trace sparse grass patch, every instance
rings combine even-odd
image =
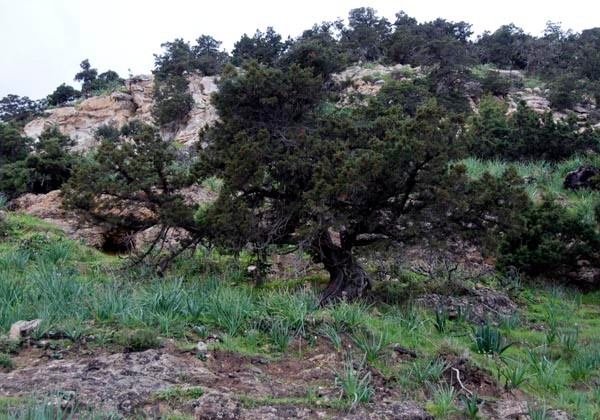
[[[433,398],[433,402],[428,407],[429,411],[437,418],[444,419],[448,419],[450,415],[459,410],[455,404],[458,397],[458,393],[452,386],[445,384],[438,384],[432,388]]]
[[[8,354],[2,353],[0,353],[0,368],[4,368],[9,369],[13,367],[14,365],[14,363]]]
[[[342,389],[344,396],[350,403],[353,408],[356,404],[368,403],[374,395],[374,389],[372,385],[372,374],[364,369],[364,360],[358,364],[356,368],[354,366],[354,362],[351,356],[347,355],[341,372],[336,372],[336,384]]]
[[[149,329],[135,329],[135,330],[122,333],[118,342],[131,351],[137,352],[138,351],[143,351],[160,347],[161,343],[157,335],[156,331]]]
[[[380,329],[363,329],[354,332],[351,337],[355,344],[361,349],[364,354],[365,358],[368,363],[372,364],[382,357],[383,353],[388,347],[393,339],[393,336],[389,327],[386,325]]]
[[[172,387],[159,391],[153,395],[155,399],[165,401],[171,403],[180,403],[189,401],[197,399],[204,395],[204,389],[199,387],[184,388],[178,387]]]
[[[428,361],[421,361],[413,363],[410,370],[410,375],[417,384],[424,385],[427,383],[438,383],[442,378],[443,374],[448,367],[445,362],[438,360],[432,360]]]
[[[507,343],[507,342],[500,331],[494,328],[489,324],[485,324],[485,325],[473,328],[472,335],[473,333],[473,346],[474,350],[481,354],[501,354],[509,348],[512,344]]]

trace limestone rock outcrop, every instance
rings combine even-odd
[[[339,73],[332,75],[332,80],[336,83],[341,85],[346,84],[339,106],[345,106],[355,104],[366,104],[365,97],[373,96],[377,94],[386,83],[386,79],[391,78],[397,80],[409,79],[423,76],[421,68],[408,65],[397,64],[393,66],[386,66],[379,64],[373,66],[365,67],[358,65],[352,66]]]
[[[124,91],[116,91],[109,94],[91,97],[73,105],[46,110],[43,117],[35,119],[24,127],[24,134],[35,139],[39,137],[45,129],[55,126],[64,134],[69,136],[76,141],[75,150],[85,151],[94,148],[96,144],[94,134],[98,127],[107,124],[114,124],[119,127],[134,119],[150,123],[152,119],[153,92],[154,88],[153,76],[136,76],[126,81]],[[189,93],[193,96],[195,103],[186,123],[177,127],[171,132],[162,133],[166,139],[189,145],[196,140],[199,130],[217,119],[216,111],[210,102],[210,95],[217,90],[216,78],[212,76],[203,77],[199,76],[189,76]]]
[[[61,229],[69,239],[83,241],[86,245],[112,252],[124,252],[136,248],[142,248],[151,243],[160,231],[158,225],[139,232],[125,232],[116,230],[108,224],[98,222],[85,219],[77,211],[64,209],[59,189],[45,194],[25,194],[10,202],[8,207],[12,212],[28,214],[39,218]],[[210,202],[216,200],[216,193],[204,188],[195,186],[183,189],[178,192],[184,197],[185,202],[189,204]],[[176,246],[177,240],[185,236],[185,232],[180,229],[172,229],[167,237],[166,247]],[[153,216],[147,208],[140,207],[121,210],[122,214],[126,212],[136,213],[149,218]]]
[[[64,210],[62,207],[62,200],[59,189],[45,194],[25,194],[12,201],[9,205],[9,209],[18,213],[25,213],[40,218],[64,231],[66,236],[71,239],[83,241],[86,245],[98,248],[102,248],[104,244],[104,238],[107,228],[100,225],[95,225],[88,222],[79,217],[75,212]]]

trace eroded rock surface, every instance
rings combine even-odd
[[[159,226],[154,226],[139,232],[121,232],[113,230],[111,226],[107,224],[89,220],[81,216],[77,211],[64,209],[59,189],[45,194],[25,194],[10,202],[9,209],[17,213],[25,213],[39,218],[61,229],[69,239],[82,241],[88,246],[113,252],[125,252],[134,248],[140,249],[152,242],[160,230]],[[216,193],[200,187],[189,187],[180,191],[187,204],[210,202],[215,199]],[[173,246],[186,234],[183,230],[171,229],[167,238],[166,247]],[[129,208],[127,212],[142,214],[146,214],[148,218],[153,216],[147,208]],[[123,245],[123,249],[105,249],[105,247],[112,248],[111,242],[117,242],[115,246]]]
[[[152,123],[153,89],[153,76],[142,75],[134,77],[126,81],[124,92],[116,91],[106,95],[95,96],[84,100],[76,105],[56,108],[45,111],[45,116],[34,120],[24,127],[24,134],[33,138],[38,138],[45,129],[55,126],[64,134],[69,136],[76,141],[75,150],[85,151],[93,148],[98,144],[93,135],[99,127],[106,124],[113,124],[119,127],[134,119],[140,120],[148,123]],[[217,90],[216,79],[213,75],[204,77],[194,75],[189,78],[189,93],[193,96],[195,103],[187,121],[184,125],[176,127],[174,131],[162,133],[165,138],[187,145],[197,140],[199,130],[207,124],[212,123],[217,117],[216,111],[210,102],[210,95]]]
[[[139,353],[121,353],[64,360],[47,361],[42,359],[7,373],[0,373],[0,397],[22,397],[34,394],[41,397],[57,393],[66,394],[77,404],[123,415],[157,418],[173,410],[201,419],[313,419],[329,418],[368,419],[428,420],[433,418],[417,403],[397,397],[378,397],[373,403],[350,410],[336,410],[286,402],[269,404],[245,404],[243,398],[251,398],[258,401],[267,397],[280,398],[305,396],[307,385],[319,384],[332,389],[331,399],[339,396],[331,369],[324,369],[329,365],[338,366],[327,356],[305,363],[297,361],[272,362],[259,368],[253,365],[251,360],[223,354],[214,361],[202,362],[189,353],[160,350],[149,350]],[[157,398],[159,392],[176,388],[182,389],[200,387],[204,391],[202,396],[167,407],[167,403]]]
[[[214,376],[205,368],[192,358],[184,358],[154,350],[138,353],[124,353],[80,359],[44,361],[16,369],[9,373],[0,374],[0,395],[18,397],[31,395],[35,392],[39,395],[46,395],[58,392],[72,392],[79,403],[125,414],[134,414],[141,411],[155,393],[161,390],[183,384],[182,377],[193,383],[195,379],[210,380]]]
[[[82,240],[86,245],[98,248],[102,248],[104,241],[104,237],[108,228],[99,224],[93,224],[78,216],[75,212],[66,210],[62,208],[62,200],[59,189],[45,194],[25,194],[12,201],[9,206],[9,209],[18,213],[25,213],[42,219],[54,225],[63,230],[68,238],[75,240]]]

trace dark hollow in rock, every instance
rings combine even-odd
[[[567,174],[563,183],[563,187],[566,189],[578,189],[583,188],[600,189],[600,169],[591,165],[584,165]]]
[[[135,248],[135,244],[133,239],[133,235],[128,232],[118,231],[109,231],[104,236],[104,241],[101,247],[102,251],[108,254],[126,254],[130,252]]]

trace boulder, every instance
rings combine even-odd
[[[42,320],[40,319],[34,319],[36,320],[25,321],[21,320],[16,322],[12,324],[9,333],[9,340],[14,341],[20,341],[22,337],[26,337],[41,326]]]
[[[70,239],[83,241],[86,245],[98,248],[102,248],[104,241],[104,236],[107,230],[107,227],[97,224],[93,224],[83,219],[75,212],[66,210],[62,208],[62,198],[58,189],[45,194],[25,194],[10,202],[9,209],[17,213],[25,213],[42,219],[61,229],[66,235]]]
[[[567,174],[563,183],[563,187],[566,189],[578,189],[583,188],[600,189],[600,169],[591,165],[583,165]]]
[[[10,202],[8,208],[16,213],[28,214],[39,218],[57,227],[64,232],[69,239],[82,241],[87,245],[112,253],[125,253],[135,248],[140,249],[153,242],[160,230],[159,226],[152,226],[142,231],[136,232],[120,231],[115,229],[106,223],[94,222],[83,217],[78,211],[64,209],[60,189],[44,194],[25,194]],[[194,186],[179,190],[187,204],[213,202],[216,198],[216,193],[198,186]],[[127,208],[114,209],[114,214],[122,216],[133,215],[138,219],[154,217],[153,213],[145,207],[131,207]],[[179,241],[186,237],[187,233],[181,229],[171,229],[167,235],[165,245],[168,250],[175,247]]]

